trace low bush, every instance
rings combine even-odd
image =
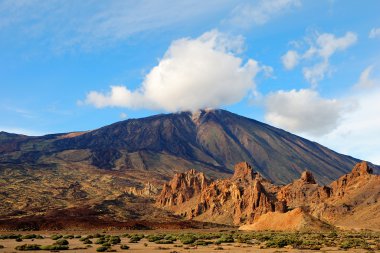
[[[101,246],[97,248],[96,251],[99,252],[105,252],[110,248],[106,246]]]
[[[134,235],[130,235],[129,239],[130,238],[129,242],[132,243],[137,243],[142,239],[144,238],[144,235],[140,234],[132,234]]]
[[[53,240],[57,240],[63,237],[62,235],[54,234],[56,235],[52,235],[50,238]]]
[[[192,244],[202,246],[206,246],[213,243],[214,242],[202,240],[198,240],[196,241]]]
[[[67,245],[43,245],[45,246],[41,246],[40,249],[43,250],[68,250],[69,248],[69,246]]]
[[[156,244],[173,244],[173,241],[171,240],[162,239],[162,240],[155,241]]]
[[[283,236],[279,235],[281,236],[276,236],[270,240],[266,242],[266,247],[273,248],[282,248],[288,245],[301,244],[297,238],[289,236]]]
[[[149,242],[153,242],[158,241],[164,239],[164,235],[163,235],[157,234],[159,235],[149,235],[148,234],[147,239]]]
[[[0,239],[15,239],[20,238],[23,236],[19,234],[7,234],[5,235],[0,235]]]
[[[230,243],[234,242],[234,239],[232,235],[228,234],[223,234],[216,242],[216,244],[226,243]]]
[[[67,245],[70,243],[65,239],[59,239],[52,245]]]
[[[105,238],[99,238],[93,243],[97,244],[101,244],[106,243],[106,242]]]
[[[25,251],[39,250],[41,249],[41,245],[33,244],[24,244],[22,245],[16,246],[15,248],[16,250]]]
[[[359,248],[367,249],[369,248],[369,244],[363,239],[359,238],[349,238],[351,239],[347,239],[342,242],[341,241],[340,248],[342,249]]]
[[[20,238],[23,239],[36,239],[37,237],[37,235],[35,234],[27,234],[29,235],[24,235]]]
[[[130,248],[128,245],[123,244],[119,246],[121,247],[120,248],[124,250],[126,250]]]
[[[83,244],[92,244],[93,243],[90,239],[86,238],[87,239],[83,240]]]
[[[179,240],[180,240],[182,244],[190,244],[194,243],[197,239],[197,237],[195,235],[191,234],[186,234],[181,236],[180,236]]]
[[[109,243],[113,245],[118,244],[122,241],[121,240],[119,236],[111,236],[108,241]]]

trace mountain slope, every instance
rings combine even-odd
[[[74,168],[84,166],[111,171],[122,171],[141,182],[146,181],[147,175],[161,182],[167,180],[176,172],[182,172],[189,168],[196,168],[212,178],[225,177],[232,173],[233,165],[242,161],[246,161],[254,165],[262,175],[276,183],[285,184],[300,176],[302,171],[307,170],[312,171],[318,182],[326,184],[337,178],[348,171],[358,160],[351,157],[339,154],[318,144],[263,123],[222,110],[208,110],[195,113],[186,112],[171,114],[158,115],[140,119],[132,119],[120,122],[91,131],[78,133],[47,135],[40,137],[30,137],[0,133],[0,167],[18,165],[39,168],[70,166]]]

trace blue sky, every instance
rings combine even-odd
[[[0,5],[0,130],[33,135],[94,129],[123,119],[143,117],[154,114],[211,107],[224,109],[268,123],[316,141],[340,152],[380,164],[380,18],[378,14],[380,2],[376,0],[358,1],[329,0],[323,1],[279,0],[235,1],[231,0],[135,1],[67,1],[1,0]]]

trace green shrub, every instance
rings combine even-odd
[[[96,251],[99,252],[104,252],[108,250],[110,248],[106,246],[101,246],[97,248]]]
[[[20,238],[23,236],[19,234],[7,234],[5,235],[0,235],[0,239],[15,239]]]
[[[20,245],[15,247],[16,250],[25,251],[39,250],[41,249],[41,245],[33,244],[23,244],[25,245]]]
[[[15,240],[16,242],[20,242],[24,240],[21,238],[16,238]]]
[[[195,235],[191,234],[185,234],[187,235],[183,235],[179,238],[182,244],[190,244],[194,243],[197,239]]]
[[[137,243],[142,239],[144,238],[144,235],[138,234],[134,234],[130,236],[130,238],[129,242],[132,243]]]
[[[119,236],[111,236],[109,239],[109,243],[113,244],[112,245],[118,244],[122,241],[121,240]]]
[[[67,245],[43,245],[45,246],[41,246],[40,249],[43,250],[68,250],[69,248],[69,246]]]
[[[93,243],[98,244],[102,244],[106,242],[105,239],[106,238],[99,238]]]
[[[108,242],[106,242],[101,245],[103,246],[110,247],[112,245]]]
[[[147,238],[149,242],[153,242],[158,241],[164,239],[164,235],[148,235]]]
[[[52,235],[51,238],[53,240],[57,240],[63,237],[62,235],[54,234],[56,235]]]
[[[23,239],[33,239],[37,238],[37,235],[33,234],[27,234],[29,235],[24,235],[20,238]]]
[[[232,235],[228,234],[223,234],[216,242],[216,244],[226,243],[230,243],[234,242],[234,239]]]
[[[90,239],[86,238],[87,239],[83,240],[83,244],[92,244],[93,243]]]
[[[212,244],[212,242],[210,241],[200,240],[198,240],[194,242],[194,245],[206,246],[210,244]]]
[[[70,243],[65,239],[58,239],[57,241],[52,244],[54,245],[67,245]]]
[[[156,244],[173,244],[173,241],[171,240],[167,240],[163,239],[161,240],[155,241]]]
[[[121,247],[120,248],[124,250],[126,250],[130,248],[128,245],[123,244],[119,246]]]
[[[363,239],[359,238],[353,238],[351,239],[347,239],[343,241],[340,245],[341,250],[342,249],[359,248],[368,249],[369,247],[368,243]]]
[[[292,237],[286,236],[277,236],[271,239],[272,240],[267,241],[266,246],[266,247],[273,248],[282,248],[288,245],[299,244],[301,244],[298,239]]]

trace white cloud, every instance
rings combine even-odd
[[[380,28],[372,28],[369,34],[369,38],[373,39],[379,37],[380,37]]]
[[[314,140],[339,152],[372,162],[376,164],[380,164],[380,94],[380,89],[365,90],[364,92],[356,92],[347,98],[357,102],[357,109],[343,115],[342,120],[338,127],[333,131],[327,135],[316,138]]]
[[[259,71],[268,72],[271,68],[259,65],[255,60],[250,59],[245,63],[236,54],[242,50],[244,43],[242,37],[231,37],[214,30],[204,34],[198,38],[194,39],[187,38],[174,41],[158,64],[146,75],[141,87],[136,90],[132,91],[124,86],[112,86],[110,93],[102,93],[95,91],[90,92],[84,102],[99,107],[114,106],[132,108],[139,108],[162,109],[168,111],[193,110],[210,107],[214,108],[238,102],[250,92],[255,92],[254,78]]]
[[[321,61],[323,62],[314,65],[310,67],[304,67],[303,70],[303,74],[305,79],[311,84],[313,88],[315,88],[319,82],[323,80],[328,73],[330,68],[329,69],[329,65],[328,61]]]
[[[338,39],[335,35],[326,33],[319,35],[316,42],[317,46],[318,46],[317,53],[326,60],[328,60],[334,53],[338,51],[342,51],[346,49],[357,42],[357,36],[355,33],[351,32],[347,32],[343,37],[338,37]]]
[[[269,123],[273,125],[293,132],[307,134],[314,136],[318,136],[326,134],[330,132],[337,127],[342,113],[344,110],[344,106],[340,101],[333,99],[325,99],[319,96],[319,95],[316,91],[308,89],[300,89],[302,90],[280,91],[270,94],[266,97],[265,108],[266,109],[265,120]]]
[[[358,83],[354,85],[354,89],[339,100],[322,98],[315,90],[306,89],[302,90],[280,91],[271,94],[267,96],[265,105],[266,113],[265,118],[267,122],[281,128],[285,129],[322,144],[338,152],[345,154],[349,154],[357,158],[366,160],[380,165],[380,82],[376,79],[370,77],[371,71],[373,67],[369,65],[361,74]]]
[[[289,50],[286,54],[282,56],[282,62],[284,66],[287,70],[291,70],[292,69],[298,64],[300,56],[299,56],[297,52],[293,50]]]
[[[359,80],[355,85],[356,88],[366,89],[369,88],[373,88],[380,85],[380,81],[372,78],[370,76],[373,69],[373,66],[368,66],[361,74]]]
[[[231,16],[226,22],[235,25],[242,27],[249,27],[252,25],[261,25],[266,23],[272,18],[277,15],[280,15],[285,12],[298,7],[302,5],[300,0],[260,0],[258,1],[247,1],[238,5],[238,6],[233,9]]]
[[[312,87],[316,87],[320,81],[322,81],[330,71],[330,58],[337,52],[345,50],[357,42],[357,35],[352,32],[347,32],[343,37],[337,37],[333,34],[327,33],[319,34],[313,39],[307,38],[305,41],[309,44],[307,50],[303,53],[291,50],[286,53],[282,58],[283,63],[286,69],[292,69],[300,61],[305,64],[312,63],[302,68],[304,77],[312,86]]]
[[[126,113],[122,112],[122,114],[121,112],[119,116],[120,118],[120,119],[124,120],[128,118],[128,115]]]

